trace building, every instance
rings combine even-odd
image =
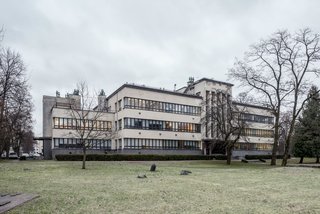
[[[195,81],[191,78],[186,86],[174,91],[166,90],[162,88],[155,88],[132,84],[124,84],[107,97],[102,91],[98,98],[98,104],[94,111],[87,111],[92,119],[95,114],[99,114],[98,125],[94,125],[96,132],[104,132],[108,134],[90,139],[92,143],[88,153],[113,153],[136,154],[183,154],[196,155],[217,153],[215,146],[217,141],[213,122],[202,122],[208,110],[219,98],[232,100],[232,84],[205,78]],[[68,94],[65,98],[58,96],[43,96],[43,126],[44,154],[46,159],[51,159],[57,154],[70,154],[83,153],[78,145],[78,141],[75,129],[78,120],[70,113],[73,106],[81,106],[79,93]],[[265,154],[270,153],[273,142],[273,132],[272,128],[273,118],[267,108],[234,102],[234,104],[243,106],[250,112],[242,117],[250,124],[245,131],[243,138],[237,143],[233,156],[242,156],[246,154]],[[87,124],[94,124],[89,118]]]

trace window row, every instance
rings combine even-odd
[[[274,124],[274,119],[273,117],[258,115],[245,113],[241,115],[243,120],[250,122],[264,123],[267,124]]]
[[[272,130],[257,129],[245,128],[243,131],[242,135],[245,136],[262,137],[269,138],[273,138],[274,136],[274,131]]]
[[[53,120],[54,128],[63,129],[84,129],[89,130],[106,131],[110,131],[112,127],[112,122],[110,121],[92,120],[88,120],[78,119],[68,118],[54,117]]]
[[[234,149],[237,150],[269,150],[271,151],[273,147],[273,144],[261,143],[236,143]]]
[[[152,120],[133,118],[124,118],[124,128],[133,129],[140,129],[155,130],[170,131],[181,132],[185,132],[200,133],[201,131],[201,124],[190,123],[182,122],[164,121],[156,120]]]
[[[129,138],[124,138],[124,148],[127,149],[158,149],[175,150],[179,149],[190,150],[199,150],[200,148],[200,142],[198,141],[194,141],[176,140],[156,139],[149,139]]]
[[[72,138],[55,138],[53,139],[54,143],[54,148],[82,148],[82,147],[80,139]],[[85,143],[89,149],[105,149],[110,150],[111,148],[111,140],[97,139],[89,139],[85,141]]]
[[[157,101],[140,99],[135,98],[125,97],[124,100],[124,108],[129,108],[147,110],[163,112],[167,112],[179,114],[196,115],[200,115],[201,111],[201,107],[185,105]]]

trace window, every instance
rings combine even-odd
[[[274,122],[274,118],[272,117],[260,115],[251,114],[245,113],[246,114],[242,114],[242,119],[249,122],[263,123],[268,124],[273,124]]]
[[[53,140],[54,144],[54,148],[60,148],[77,149],[82,148],[82,146],[80,140],[81,139],[73,138],[54,138]],[[95,139],[90,139],[85,142],[89,149],[106,149],[110,150],[111,148],[111,140]]]
[[[261,143],[236,143],[234,149],[237,150],[260,150],[271,151],[273,147],[273,144]]]
[[[121,111],[122,107],[121,103],[122,105],[122,100],[119,100],[118,103],[118,111]]]
[[[201,124],[189,123],[181,122],[165,121],[155,120],[151,120],[135,118],[124,118],[124,128],[128,129],[132,128],[133,129],[140,129],[155,130],[172,131],[181,132],[185,132],[200,133],[201,131]]]
[[[84,120],[69,118],[63,118],[55,117],[53,118],[54,128],[59,129],[77,129],[96,130],[104,130],[106,131],[111,130],[111,121],[91,120]],[[101,125],[103,124],[107,124],[105,126]]]
[[[196,106],[190,106],[173,103],[155,101],[153,100],[148,100],[135,98],[125,97],[124,100],[124,108],[140,109],[145,110],[156,111],[172,113],[179,114],[196,115],[200,115],[200,107]],[[121,109],[120,105],[118,109]]]
[[[59,118],[53,118],[54,123],[53,121],[54,125],[54,128],[58,128],[59,126]]]
[[[258,137],[273,138],[274,136],[274,132],[273,130],[269,130],[257,129],[245,128],[242,135],[247,136]]]
[[[200,149],[200,142],[198,141],[186,141],[182,140],[178,141],[179,140],[159,139],[150,139],[130,138],[124,138],[124,148],[127,149],[159,149],[174,150],[178,149],[189,150],[196,150]]]
[[[122,120],[120,120],[122,119],[118,120],[119,130],[123,129],[122,128]]]

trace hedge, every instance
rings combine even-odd
[[[112,155],[98,154],[89,154],[85,157],[87,161],[161,161],[182,160],[210,160],[214,159],[221,160],[226,160],[226,156],[224,155],[215,155],[211,156],[199,155],[141,155],[131,154],[133,155],[125,154],[116,154]],[[55,156],[55,158],[59,161],[82,161],[83,157],[83,155],[79,154],[60,154]]]
[[[272,159],[272,155],[245,155],[245,159],[249,160],[258,159]],[[282,159],[283,157],[283,155],[277,155],[276,158],[278,159]],[[290,156],[289,157],[290,159]]]

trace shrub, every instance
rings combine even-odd
[[[224,155],[204,156],[206,155],[157,155],[149,154],[151,155],[122,154],[113,154],[109,155],[103,154],[88,154],[86,158],[87,161],[164,161],[185,160],[211,160],[214,158],[218,160],[226,160],[226,156]],[[55,156],[55,158],[59,161],[80,161],[83,159],[83,155],[79,154],[60,154]]]
[[[272,155],[245,155],[245,159],[249,160],[258,159],[271,159],[272,157]],[[278,159],[282,159],[283,157],[283,155],[277,155],[276,158]],[[289,157],[290,159],[290,156]]]
[[[26,160],[27,159],[26,156],[21,156],[20,155],[19,160]]]
[[[225,155],[221,155],[223,154],[219,155],[214,155],[213,157],[217,160],[227,160],[227,156]]]

